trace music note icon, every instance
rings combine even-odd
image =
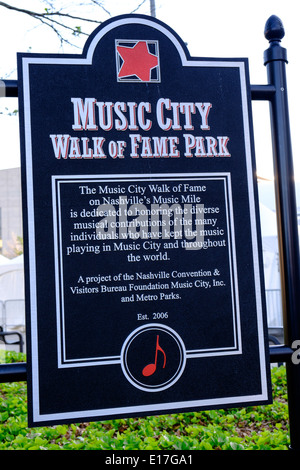
[[[157,335],[156,344],[155,355],[155,359],[154,363],[151,363],[147,365],[143,368],[142,374],[145,376],[150,376],[154,374],[156,370],[157,366],[157,363],[158,351],[162,352],[162,353],[164,357],[163,368],[165,368],[166,362],[166,355],[163,349],[160,347],[159,342],[159,335]]]

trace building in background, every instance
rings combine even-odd
[[[22,210],[21,187],[21,177],[20,168],[14,168],[10,169],[0,170],[0,253],[5,256],[11,258],[17,255],[21,251],[19,246],[23,236],[22,223]]]

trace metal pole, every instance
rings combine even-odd
[[[6,364],[1,364],[0,369],[0,383],[13,382],[23,381],[27,381],[27,364],[25,363],[7,363],[9,364],[4,363]]]
[[[155,0],[150,0],[150,13],[152,17],[156,17],[156,11],[155,4]]]
[[[293,342],[300,339],[300,270],[296,196],[295,192],[293,162],[289,118],[286,75],[287,54],[285,49],[281,47],[280,43],[285,34],[282,22],[277,16],[273,15],[267,20],[265,28],[265,36],[270,44],[264,55],[265,64],[267,69],[269,84],[274,86],[276,90],[270,101],[270,109],[274,165],[275,190],[277,217],[279,250],[281,273],[281,279],[283,306],[283,315],[285,343],[288,347],[292,347]],[[294,364],[291,359],[286,361],[287,376],[290,430],[290,449],[300,450],[300,365]]]

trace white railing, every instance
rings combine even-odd
[[[16,330],[25,331],[25,303],[24,299],[15,299],[11,300],[1,301],[0,316],[0,324],[4,331],[12,330]]]
[[[283,325],[282,310],[282,306],[281,293],[280,289],[270,289],[265,291],[266,297],[266,305],[267,311],[268,327],[282,327]]]

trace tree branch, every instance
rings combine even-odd
[[[85,17],[81,17],[72,15],[67,13],[63,13],[61,10],[53,11],[52,12],[47,10],[47,8],[45,12],[41,13],[21,8],[16,7],[8,4],[4,2],[0,1],[0,6],[7,8],[7,9],[26,14],[37,19],[50,17],[57,16],[72,19],[95,23],[99,23],[101,22]],[[63,26],[63,24],[58,22],[61,26]]]
[[[65,30],[70,32],[73,36],[83,35],[88,36],[88,33],[82,31],[81,27],[77,26],[71,25],[66,24],[65,20],[76,21],[76,20],[81,21],[87,22],[95,24],[100,24],[101,22],[85,16],[79,16],[73,15],[69,13],[65,13],[61,10],[57,10],[51,11],[46,8],[44,12],[39,12],[13,6],[5,2],[0,1],[0,6],[13,11],[23,14],[27,15],[37,20],[44,25],[52,29],[59,39],[61,43],[65,43],[73,46],[75,45],[60,32],[59,29]],[[50,7],[53,8],[52,4]],[[61,21],[59,20],[61,17]]]
[[[81,26],[75,23],[77,21],[81,21],[86,23],[92,23],[98,25],[102,22],[93,19],[94,12],[89,15],[86,10],[87,7],[93,7],[93,6],[101,8],[105,13],[111,17],[110,13],[104,6],[102,0],[88,0],[75,2],[72,6],[80,9],[81,7],[84,13],[82,16],[74,15],[65,11],[67,7],[56,8],[55,1],[47,0],[41,0],[41,4],[47,7],[42,12],[36,11],[11,5],[10,3],[0,1],[0,7],[2,7],[15,12],[26,15],[38,21],[44,25],[52,29],[59,39],[61,43],[65,43],[74,46],[76,45],[68,37],[68,32],[75,36],[84,35],[88,37],[89,33],[82,30]],[[148,0],[140,0],[138,6],[131,12],[134,13]]]

